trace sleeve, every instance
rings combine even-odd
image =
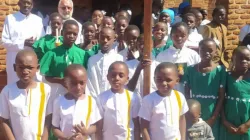
[[[60,97],[59,97],[54,101],[53,106],[53,110],[52,121],[52,125],[55,127],[60,127],[60,107],[59,102],[60,104],[59,100],[60,102]]]
[[[53,53],[54,52],[50,51],[46,53],[45,54],[41,60],[40,63],[40,72],[46,76],[53,76],[51,72],[49,71],[51,71],[50,68],[52,63],[53,57]]]
[[[103,118],[104,114],[104,110],[102,102],[102,96],[101,98],[102,94],[101,94],[97,97],[96,104],[97,102],[97,106],[100,112],[100,114]]]
[[[139,111],[139,112],[138,116],[143,119],[149,121],[151,121],[151,114],[152,108],[150,103],[147,98],[147,95],[142,101],[142,105]]]
[[[222,67],[220,71],[220,77],[221,75],[220,80],[221,78],[220,84],[220,88],[225,88],[226,86],[227,73],[226,70],[224,66],[220,66]]]
[[[8,94],[8,88],[6,87],[1,91],[0,98],[0,116],[5,119],[10,119],[10,109],[8,104],[8,100],[9,100],[7,96]]]
[[[88,67],[87,71],[88,75],[88,82],[91,82],[87,85],[91,85],[95,95],[96,95],[95,98],[99,93],[100,95],[100,88],[98,80],[99,79],[97,75],[97,71],[94,65],[90,60],[88,63]]]
[[[244,28],[241,28],[239,36],[239,40],[242,42],[247,34],[247,33],[245,29],[246,26],[242,27]],[[248,27],[249,29],[249,24]]]
[[[193,60],[192,64],[189,65],[191,65],[198,64],[201,60],[199,54],[197,52],[193,51]]]
[[[189,109],[185,98],[183,94],[181,93],[180,92],[178,93],[182,95],[180,95],[181,97],[182,103],[182,107],[181,114],[179,115],[183,115],[188,112]]]
[[[212,37],[212,36],[210,28],[206,25],[205,25],[203,29],[203,34],[202,32],[203,39],[207,39]]]
[[[93,101],[93,106],[92,107],[93,113],[92,111],[93,115],[91,117],[91,123],[89,124],[93,124],[97,122],[102,119],[102,117],[100,111],[96,102],[97,101]],[[92,100],[94,100],[93,97]]]
[[[133,98],[135,99],[133,99],[132,114],[132,118],[134,118],[138,117],[138,114],[140,110],[141,106],[141,100],[138,94],[134,93],[133,94]]]
[[[53,113],[53,102],[51,88],[49,85],[46,85],[46,89],[48,92],[48,101],[46,111],[46,116],[47,116]]]
[[[24,47],[24,40],[21,39],[17,37],[17,39],[13,40],[12,37],[13,36],[15,35],[11,35],[10,29],[9,16],[7,16],[5,20],[3,29],[2,34],[2,42],[5,49],[7,49],[7,51],[15,51],[17,52],[23,49]]]
[[[32,46],[34,51],[35,51],[36,54],[39,60],[40,61],[44,53],[43,47],[39,47],[42,46],[44,46],[45,40],[44,42],[44,38],[42,38],[36,41],[35,42]]]
[[[36,26],[38,26],[38,30],[37,39],[38,40],[45,35],[45,33],[42,20],[40,17],[40,22],[36,22],[40,24]]]
[[[206,128],[206,134],[207,140],[214,140],[215,139],[213,135],[213,133],[211,127],[207,124],[205,128]]]

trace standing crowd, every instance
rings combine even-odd
[[[199,10],[192,8],[188,2],[181,3],[178,10],[178,14],[172,9],[162,9],[159,4],[153,2],[152,27],[145,27],[143,21],[143,14],[132,18],[132,13],[130,7],[124,7],[112,16],[106,16],[103,10],[94,10],[91,19],[82,24],[73,18],[73,0],[60,0],[58,7],[58,12],[49,15],[48,26],[44,26],[45,20],[36,15],[31,13],[33,6],[33,0],[19,0],[20,11],[9,15],[5,19],[2,36],[2,41],[7,53],[6,58],[7,84],[0,93],[0,130],[5,137],[0,139],[19,140],[138,140],[250,140],[250,74],[249,70],[250,62],[249,37],[248,24],[241,30],[240,41],[241,46],[234,49],[227,45],[227,27],[223,24],[227,13],[223,6],[216,6],[212,13],[213,20],[207,20],[208,13],[205,9]],[[144,47],[144,41],[143,28],[152,28],[152,34],[153,46],[151,59],[144,59],[143,55]],[[151,67],[151,74],[150,93],[143,98],[144,67]]]

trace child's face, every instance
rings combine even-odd
[[[190,108],[189,109],[189,110],[186,115],[188,123],[189,122],[193,122],[191,123],[198,121],[201,115],[200,116],[201,112],[200,108],[196,107],[192,107]]]
[[[103,19],[103,15],[101,11],[98,10],[94,12],[92,16],[92,22],[98,25],[101,25]]]
[[[179,81],[178,74],[173,68],[164,68],[166,69],[162,69],[157,72],[156,71],[155,77],[154,79],[159,92],[162,94],[168,94],[174,87]]]
[[[75,42],[77,38],[79,30],[78,26],[71,24],[67,24],[69,25],[66,25],[64,32],[63,30],[64,43],[67,45],[72,46]]]
[[[128,13],[127,13],[123,11],[116,13],[115,17],[116,21],[119,17],[127,17],[125,18],[129,19],[129,17]]]
[[[110,72],[108,73],[107,78],[111,86],[111,88],[115,89],[116,90],[121,90],[119,89],[124,88],[124,85],[126,85],[129,79],[128,74],[128,72],[125,66],[121,64],[115,64]]]
[[[114,29],[114,24],[111,18],[104,18],[102,22],[102,27],[107,27],[113,29]]]
[[[51,27],[53,32],[56,32],[56,29],[60,29],[62,28],[62,18],[58,17],[55,17],[51,19]],[[60,31],[61,30],[59,30],[59,31]]]
[[[196,26],[199,27],[200,26],[203,19],[203,15],[200,13],[199,12],[196,16]]]
[[[216,13],[215,14],[213,18],[214,18],[214,20],[218,23],[223,23],[226,17],[226,13],[225,9],[221,9]]]
[[[166,13],[162,13],[159,18],[159,21],[162,22],[166,23],[166,24],[171,22],[171,20],[170,16]]]
[[[199,49],[200,56],[202,61],[208,61],[212,60],[213,56],[214,57],[216,53],[216,45],[215,43],[210,41],[211,42],[207,42],[202,46],[200,46],[200,51]]]
[[[76,98],[79,98],[85,91],[87,80],[87,75],[85,71],[78,69],[74,69],[76,70],[73,70],[69,72],[67,77],[65,77],[65,82],[67,89],[72,96]]]
[[[124,19],[120,20],[117,21],[115,29],[116,29],[116,34],[117,32],[118,36],[123,36],[126,28],[127,28],[128,24],[128,22]]]
[[[191,16],[188,16],[184,18],[184,22],[188,25],[189,29],[191,29],[195,28],[196,22],[196,21],[195,17]]]
[[[137,44],[137,48],[141,56],[143,54],[144,42],[144,37],[142,36],[138,38]]]
[[[136,30],[132,30],[128,32],[127,31],[126,38],[125,39],[127,44],[128,44],[129,47],[134,48],[136,47],[137,40],[139,36],[139,32]]]
[[[250,51],[248,49],[245,49],[241,50],[241,52],[235,54],[234,58],[233,56],[234,62],[233,60],[236,70],[241,71],[245,71],[249,69],[250,65]]]
[[[87,26],[84,30],[84,38],[90,41],[91,40],[95,39],[95,35],[96,31],[95,27],[92,25]]]
[[[111,49],[114,42],[115,36],[113,31],[111,30],[113,29],[104,28],[106,29],[104,29],[100,32],[99,43],[100,41],[101,51],[103,52],[107,52]]]
[[[166,36],[168,31],[167,30],[167,26],[165,24],[159,23],[158,24],[157,23],[153,29],[153,35],[156,40],[163,40],[165,36]]]
[[[26,55],[21,58],[17,58],[16,63],[14,65],[14,69],[16,72],[16,73],[20,80],[21,81],[24,83],[30,83],[33,79],[35,77],[37,70],[38,72],[39,67],[38,63],[37,58],[36,58],[32,55]]]
[[[186,41],[188,37],[188,32],[187,28],[183,27],[185,26],[181,26],[177,28],[176,32],[172,33],[171,36],[173,43],[176,48],[181,49],[184,45],[184,44]]]

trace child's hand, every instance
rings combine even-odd
[[[237,133],[238,129],[237,127],[225,120],[224,119],[223,123],[226,128],[230,133],[235,134]]]
[[[76,124],[74,128],[77,133],[81,133],[82,135],[87,136],[88,135],[88,131],[83,123],[82,121],[80,126],[79,123],[77,126]]]
[[[214,125],[215,121],[215,119],[213,118],[211,118],[207,120],[206,123],[211,127]]]
[[[31,38],[26,39],[24,42],[24,46],[32,47],[33,43],[34,45],[35,40],[35,38],[34,40],[32,36]]]
[[[246,124],[241,124],[243,125],[240,125],[238,129],[237,134],[242,135],[247,133],[249,128]]]
[[[81,133],[77,133],[74,139],[75,140],[83,140],[84,138],[84,137]]]
[[[150,59],[144,59],[139,63],[138,67],[141,69],[143,69],[147,66],[150,66],[152,62],[152,60]]]

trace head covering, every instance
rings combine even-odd
[[[179,6],[179,13],[180,15],[183,11],[183,9],[191,5],[190,4],[189,2],[182,2]]]
[[[170,16],[171,22],[171,24],[173,24],[175,19],[175,15],[173,10],[169,9],[164,9],[164,11],[163,9],[161,13],[166,13]]]

